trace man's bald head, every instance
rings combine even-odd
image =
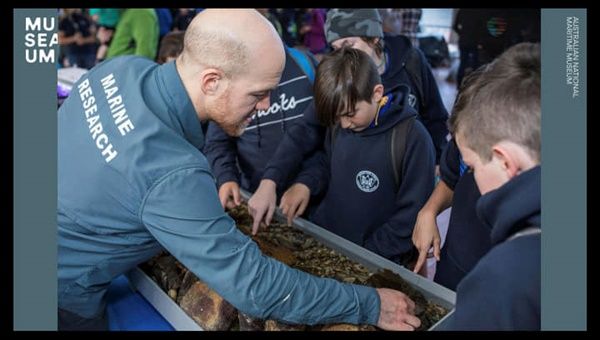
[[[251,63],[260,61],[261,50],[265,49],[273,53],[284,55],[283,45],[276,31],[267,19],[254,9],[206,9],[198,14],[187,28],[184,40],[184,49],[180,60],[187,66],[198,66],[202,68],[211,67],[220,69],[228,76],[240,74],[248,70]]]

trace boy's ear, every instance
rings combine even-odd
[[[226,80],[222,71],[218,69],[214,68],[208,68],[203,70],[199,75],[201,87],[202,92],[206,95],[213,95],[217,94],[220,89],[222,90],[225,84]]]
[[[376,103],[380,101],[383,96],[384,92],[384,88],[382,84],[376,84],[373,90],[372,101]]]
[[[510,147],[507,147],[502,143],[493,146],[492,150],[494,159],[505,173],[508,179],[511,179],[519,174],[522,170],[520,161],[518,155],[513,153]]]

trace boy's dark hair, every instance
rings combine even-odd
[[[464,143],[477,154],[484,162],[492,159],[492,146],[502,141],[510,141],[525,147],[532,158],[539,162],[541,149],[541,66],[540,45],[531,43],[520,43],[510,48],[488,65],[483,66],[464,80],[449,120],[449,130],[453,135],[460,134],[464,139]]]
[[[360,101],[366,101],[370,103],[374,87],[382,82],[376,66],[370,57],[360,50],[345,46],[324,57],[317,69],[314,88],[315,103],[318,121],[325,126],[334,126],[341,116],[355,111],[356,104]]]
[[[161,64],[165,63],[169,57],[177,57],[183,51],[185,31],[178,31],[176,32],[170,32],[163,37],[160,43],[160,45],[157,60],[158,63]]]

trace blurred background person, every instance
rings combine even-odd
[[[95,65],[97,45],[96,40],[96,27],[92,20],[87,13],[78,8],[63,8],[63,16],[59,19],[58,36],[58,41],[64,55],[63,66],[67,67],[72,66],[88,69]]]
[[[107,55],[107,58],[124,55],[133,55],[144,56],[154,61],[157,51],[159,33],[158,18],[153,8],[128,8],[122,12],[116,28],[114,37],[110,44]]]

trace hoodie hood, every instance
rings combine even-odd
[[[398,84],[398,79],[404,77],[399,74],[404,72],[404,65],[408,57],[409,52],[412,47],[412,44],[408,38],[401,35],[396,36],[384,35],[384,52],[386,56],[386,68],[384,72],[381,76],[383,84],[386,89]]]
[[[380,110],[377,119],[377,125],[374,125],[374,121],[368,128],[355,133],[359,136],[371,136],[377,134],[384,133],[395,126],[400,122],[417,114],[415,110],[408,104],[408,96],[410,91],[407,85],[397,85],[386,92],[385,97],[387,97],[388,101]]]
[[[537,166],[515,177],[501,187],[482,196],[477,203],[477,214],[481,221],[487,226],[491,228],[491,238],[492,244],[497,244],[502,242],[517,232],[533,225],[537,226],[541,228],[541,167]]]

